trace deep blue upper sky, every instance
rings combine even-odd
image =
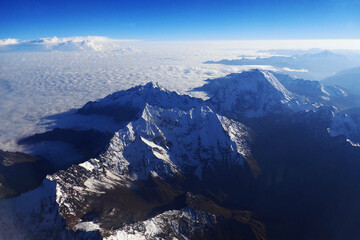
[[[55,36],[59,37],[97,35],[119,38],[153,40],[231,40],[254,39],[315,39],[338,38],[360,38],[360,0],[247,0],[243,1],[239,0],[144,0],[85,0],[78,1],[74,0],[4,0],[0,5],[0,38],[34,39],[34,38]]]

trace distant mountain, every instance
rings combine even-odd
[[[360,67],[356,67],[356,68],[349,69],[338,72],[335,74],[322,80],[323,85],[333,85],[341,87],[354,94],[360,95]]]
[[[269,65],[278,68],[283,73],[289,74],[294,77],[309,79],[314,80],[320,80],[333,74],[341,70],[349,68],[354,67],[360,64],[360,58],[356,61],[347,57],[344,55],[334,53],[328,50],[325,50],[320,52],[312,54],[307,53],[299,55],[293,55],[289,57],[285,56],[277,56],[261,58],[259,57],[255,59],[246,58],[236,59],[228,60],[230,59],[225,59],[218,61],[208,61],[204,63],[211,64],[238,65]]]
[[[0,42],[0,52],[43,52],[58,51],[62,52],[77,51],[114,51],[121,52],[125,54],[129,54],[134,53],[140,51],[130,47],[123,47],[126,41],[117,40],[104,37],[90,36],[85,37],[79,37],[59,38],[55,37],[49,38],[42,38],[34,40],[18,41],[14,39]]]
[[[260,50],[256,52],[265,53],[280,55],[286,55],[290,56],[295,55],[312,54],[316,54],[323,51],[325,51],[319,48],[313,48],[309,49],[276,49]]]

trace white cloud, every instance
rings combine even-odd
[[[4,46],[8,45],[17,44],[18,42],[18,40],[16,39],[9,38],[7,39],[0,39],[0,46]]]
[[[0,52],[33,52],[56,51],[82,51],[86,50],[103,51],[121,50],[123,45],[132,42],[136,42],[137,40],[126,39],[122,40],[118,39],[113,39],[105,37],[97,36],[87,36],[85,37],[78,37],[56,38],[58,37],[43,38],[32,40],[19,41],[15,39],[10,39],[0,40]],[[127,51],[131,51],[128,48]],[[136,51],[134,48],[132,51]]]
[[[286,67],[283,68],[281,68],[281,70],[291,72],[299,72],[306,73],[309,71],[305,69],[293,69]]]

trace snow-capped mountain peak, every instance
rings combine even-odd
[[[221,113],[227,116],[230,116],[236,119],[266,116],[270,114],[312,109],[315,108],[307,98],[298,95],[291,92],[283,86],[277,78],[271,72],[262,70],[254,69],[254,70],[231,74],[223,78],[208,80],[208,83],[202,87],[197,89],[198,90],[207,92],[211,97],[210,102],[215,105],[217,110]]]
[[[162,87],[158,82],[154,81],[149,81],[151,82],[146,83],[144,87],[147,88],[158,88],[164,91],[166,91],[165,88]]]
[[[152,173],[156,172],[157,176],[165,178],[170,175],[177,174],[184,171],[189,166],[194,166],[199,167],[199,172],[204,167],[213,167],[217,160],[223,159],[221,148],[231,153],[226,161],[230,164],[243,164],[243,158],[249,154],[246,140],[249,136],[245,127],[239,123],[230,120],[215,113],[207,106],[199,106],[188,111],[184,111],[177,109],[164,109],[146,104],[139,119],[130,123],[123,129],[116,133],[114,137],[111,141],[108,149],[100,160],[106,161],[121,173],[128,173],[131,177],[136,176],[136,178],[145,179]],[[226,132],[235,127],[238,131],[237,134]],[[119,157],[119,161],[107,156],[112,156],[115,152]],[[131,152],[130,156],[126,152]]]
[[[89,102],[83,107],[79,109],[78,113],[87,115],[92,114],[98,114],[112,116],[116,119],[114,120],[121,122],[133,120],[140,116],[147,103],[153,106],[158,106],[165,109],[176,108],[183,110],[190,110],[190,109],[203,104],[201,99],[193,98],[187,95],[181,95],[174,91],[167,90],[155,82],[149,82],[149,83],[113,93],[102,99],[95,102]]]

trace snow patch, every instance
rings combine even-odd
[[[89,171],[92,171],[94,168],[94,166],[88,161],[85,162],[78,165],[84,168]]]
[[[95,231],[100,230],[100,228],[99,224],[92,222],[81,222],[77,224],[76,224],[74,228],[75,228],[75,230],[91,231]]]

